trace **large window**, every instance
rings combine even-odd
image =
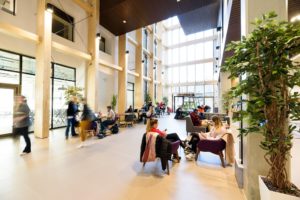
[[[149,76],[148,71],[148,58],[146,54],[144,54],[143,57],[144,57],[143,62],[143,68],[144,76],[147,77]]]
[[[22,95],[26,96],[28,104],[31,110],[31,116],[35,117],[34,116],[35,106],[35,78],[36,60],[30,57],[9,52],[0,50],[0,84],[10,84],[17,85],[20,89]],[[57,64],[52,63],[52,73],[50,89],[50,128],[62,127],[66,125],[66,115],[65,117],[66,103],[64,97],[65,89],[69,86],[75,86],[76,76],[75,69]],[[33,126],[31,126],[31,131],[33,130]]]
[[[105,38],[102,36],[101,36],[99,44],[99,50],[103,52],[106,52],[106,45],[105,47],[106,42]]]
[[[127,87],[127,108],[129,108],[129,106],[132,106],[133,110],[135,106],[134,105],[134,83],[128,82]]]
[[[14,15],[16,14],[16,0],[0,0],[0,6],[1,10],[2,10]]]
[[[212,29],[201,32],[185,35],[183,30],[180,26],[177,17],[173,17],[163,22],[168,29],[163,33],[162,40],[163,44],[168,47],[163,50],[163,62],[167,68],[167,83],[169,99],[170,101],[172,97],[185,93],[190,93],[194,94],[196,98],[201,99],[204,103],[209,105],[212,109],[218,107],[217,84],[218,77],[214,70],[215,63],[214,54],[214,42],[217,38],[214,36],[215,30]]]
[[[52,29],[52,33],[53,33],[62,37],[68,40],[73,41],[74,41],[74,18],[58,8],[53,5],[51,5],[53,8],[53,12]]]
[[[146,28],[144,28],[143,31],[143,47],[146,49],[148,49],[148,33]]]

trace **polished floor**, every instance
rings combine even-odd
[[[139,152],[141,139],[145,129],[145,125],[139,124],[131,128],[122,129],[119,135],[110,136],[102,140],[90,138],[88,147],[77,149],[79,138],[71,138],[67,142],[64,138],[64,129],[55,130],[50,133],[49,139],[35,139],[31,135],[33,144],[32,154],[20,158],[19,153],[24,144],[22,140],[14,140],[10,138],[0,139],[0,200],[52,200],[56,199],[69,200],[143,200],[151,199],[168,200],[202,199],[209,200],[244,200],[243,191],[238,188],[235,180],[233,167],[222,168],[218,157],[209,153],[202,153],[197,163],[183,159],[180,164],[172,164],[170,176],[161,171],[159,162],[147,164],[144,169],[139,161]],[[161,129],[168,128],[168,132],[179,132],[183,139],[186,135],[185,130],[185,121],[178,121],[166,116],[159,120]]]

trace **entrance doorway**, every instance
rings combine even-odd
[[[0,110],[0,135],[7,135],[12,133],[13,131],[13,120],[14,104],[14,100],[15,96],[19,94],[19,89],[18,85],[6,84],[1,84],[0,82],[0,95],[1,99]]]

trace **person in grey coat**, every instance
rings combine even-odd
[[[30,110],[27,104],[25,96],[17,96],[16,99],[16,101],[14,109],[14,132],[18,134],[22,135],[25,141],[26,145],[21,155],[25,155],[26,154],[31,153],[31,143],[30,139],[28,135],[28,129],[31,124],[30,123],[30,115],[29,117]]]

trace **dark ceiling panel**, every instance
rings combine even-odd
[[[240,41],[241,37],[241,0],[233,0],[232,9],[230,14],[230,18],[229,23],[228,30],[226,38],[226,42],[225,45],[226,45],[233,41]],[[233,52],[224,52],[223,58],[222,61],[223,63],[225,60],[225,59],[233,55]]]
[[[291,18],[297,15],[300,15],[300,0],[288,0],[288,17],[290,21],[291,19]]]
[[[210,29],[217,28],[220,6],[220,1],[215,1],[214,3],[207,5],[192,11],[183,14],[178,16],[181,25],[186,35],[191,34],[198,32],[204,31]]]
[[[151,24],[161,21],[173,16],[182,14],[219,1],[220,0],[182,0],[178,3],[177,0],[100,0],[100,24],[117,36]],[[127,22],[125,25],[122,20],[126,20]]]

